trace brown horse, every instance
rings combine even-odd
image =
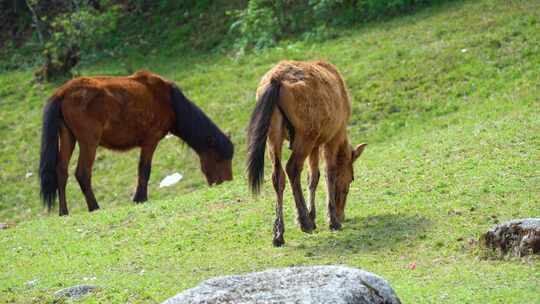
[[[315,205],[315,193],[319,179],[319,156],[322,151],[326,166],[327,199],[329,225],[332,230],[340,230],[350,184],[353,180],[353,163],[362,153],[366,144],[357,145],[355,149],[349,144],[346,127],[351,111],[350,101],[344,81],[335,67],[328,63],[320,61],[310,62],[282,61],[272,69],[262,78],[257,91],[257,102],[250,121],[248,131],[248,155],[247,164],[250,187],[255,194],[259,194],[263,179],[265,143],[268,139],[269,155],[273,164],[272,180],[277,197],[273,242],[274,246],[284,245],[284,228],[282,207],[285,184],[285,176],[281,164],[281,150],[284,139],[288,139],[292,153],[286,165],[286,170],[292,189],[297,211],[297,219],[302,231],[310,233],[315,227],[316,210]],[[309,212],[306,207],[300,180],[304,162],[309,156]]]
[[[98,146],[119,151],[124,151],[137,147],[141,148],[140,159],[138,167],[138,184],[133,200],[138,203],[147,201],[147,186],[150,175],[152,157],[159,141],[169,132],[179,137],[197,152],[200,159],[201,167],[209,185],[216,184],[232,179],[231,161],[233,156],[233,144],[199,108],[185,97],[181,91],[174,83],[148,71],[140,71],[130,76],[124,77],[82,77],[71,80],[57,90],[44,108],[42,134],[40,168],[41,196],[50,211],[58,192],[60,204],[59,215],[68,215],[65,191],[68,174],[68,165],[76,142],[78,142],[80,153],[75,175],[86,200],[89,211],[99,209],[91,184],[92,167]]]

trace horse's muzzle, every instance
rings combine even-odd
[[[231,181],[233,180],[232,173],[229,173],[215,178],[207,179],[208,185],[211,186],[215,185],[219,185],[226,181]]]

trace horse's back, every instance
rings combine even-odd
[[[350,115],[351,108],[348,93],[343,80],[339,72],[332,64],[322,61],[311,61],[307,62],[297,61],[282,61],[266,74],[261,81],[257,94],[259,97],[269,84],[272,79],[279,80],[281,84],[281,88],[279,105],[285,112],[297,131],[321,134],[324,137],[331,137],[335,130],[343,128],[346,124]]]
[[[62,96],[63,104],[63,112],[76,112],[80,115],[92,116],[95,118],[99,117],[104,122],[107,120],[112,119],[126,108],[128,107],[132,109],[142,107],[146,104],[153,102],[151,92],[143,85],[126,77],[115,77],[98,76],[94,77],[81,77],[71,80],[61,87],[55,94]]]
[[[174,122],[174,116],[171,105],[168,101],[170,92],[164,82],[153,78],[151,73],[145,72],[123,77],[102,76],[88,77],[81,77],[71,80],[56,91],[55,95],[61,96],[63,101],[62,110],[65,120],[77,137],[84,136],[88,133],[96,133],[89,136],[99,136],[101,145],[113,149],[123,150],[144,144],[145,139],[149,137],[160,137],[167,133]]]

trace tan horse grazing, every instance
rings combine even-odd
[[[351,111],[350,101],[344,81],[335,67],[328,63],[320,61],[310,62],[282,61],[272,69],[262,78],[257,91],[257,102],[248,127],[248,156],[247,163],[249,183],[254,194],[259,194],[263,179],[265,145],[268,139],[269,155],[273,164],[272,180],[277,197],[273,242],[274,246],[284,245],[283,200],[283,193],[285,186],[285,176],[281,163],[281,151],[284,139],[288,139],[292,153],[286,165],[286,170],[292,189],[297,211],[297,219],[302,231],[310,233],[315,227],[316,210],[315,205],[315,193],[319,179],[319,156],[321,151],[326,163],[326,172],[328,215],[329,225],[332,230],[340,230],[350,184],[353,180],[353,163],[362,153],[366,144],[357,145],[355,149],[349,144],[346,127]],[[301,172],[305,161],[309,156],[309,210],[307,209],[301,187]]]
[[[150,176],[152,157],[159,141],[169,132],[179,137],[197,152],[200,159],[201,167],[209,185],[216,184],[232,179],[231,161],[233,156],[233,144],[219,129],[195,104],[188,100],[174,83],[148,71],[140,71],[128,77],[82,77],[71,80],[59,88],[53,95],[44,109],[42,135],[40,167],[41,197],[50,210],[58,193],[60,204],[59,215],[68,215],[65,191],[68,175],[68,166],[76,142],[78,142],[80,153],[75,175],[86,200],[90,212],[99,208],[91,184],[92,167],[98,146],[120,151],[124,151],[137,147],[141,148],[138,170],[138,184],[133,200],[139,203],[147,200],[147,185]]]

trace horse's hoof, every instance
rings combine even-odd
[[[316,224],[315,219],[310,217],[311,221],[311,224],[310,224],[312,228],[312,230],[318,229],[317,228]]]
[[[276,247],[282,247],[284,244],[285,243],[283,238],[274,238],[272,242],[273,246]]]
[[[68,216],[69,214],[67,211],[63,212],[64,211],[60,211],[59,214],[59,216],[63,217],[64,216]]]
[[[309,215],[309,217],[313,223],[315,223],[316,217],[316,213],[312,211],[310,211],[308,215]]]
[[[338,222],[334,223],[331,223],[329,226],[330,230],[336,231],[341,230],[342,227],[340,223]]]
[[[98,206],[92,206],[88,208],[89,210],[89,212],[94,212],[100,209],[100,207]]]
[[[140,204],[146,202],[148,200],[147,197],[139,197],[135,196],[133,199],[133,202],[137,203],[135,204]]]
[[[310,222],[305,223],[300,225],[301,230],[305,233],[312,233],[314,229],[315,231],[316,226],[314,222],[308,221]]]

